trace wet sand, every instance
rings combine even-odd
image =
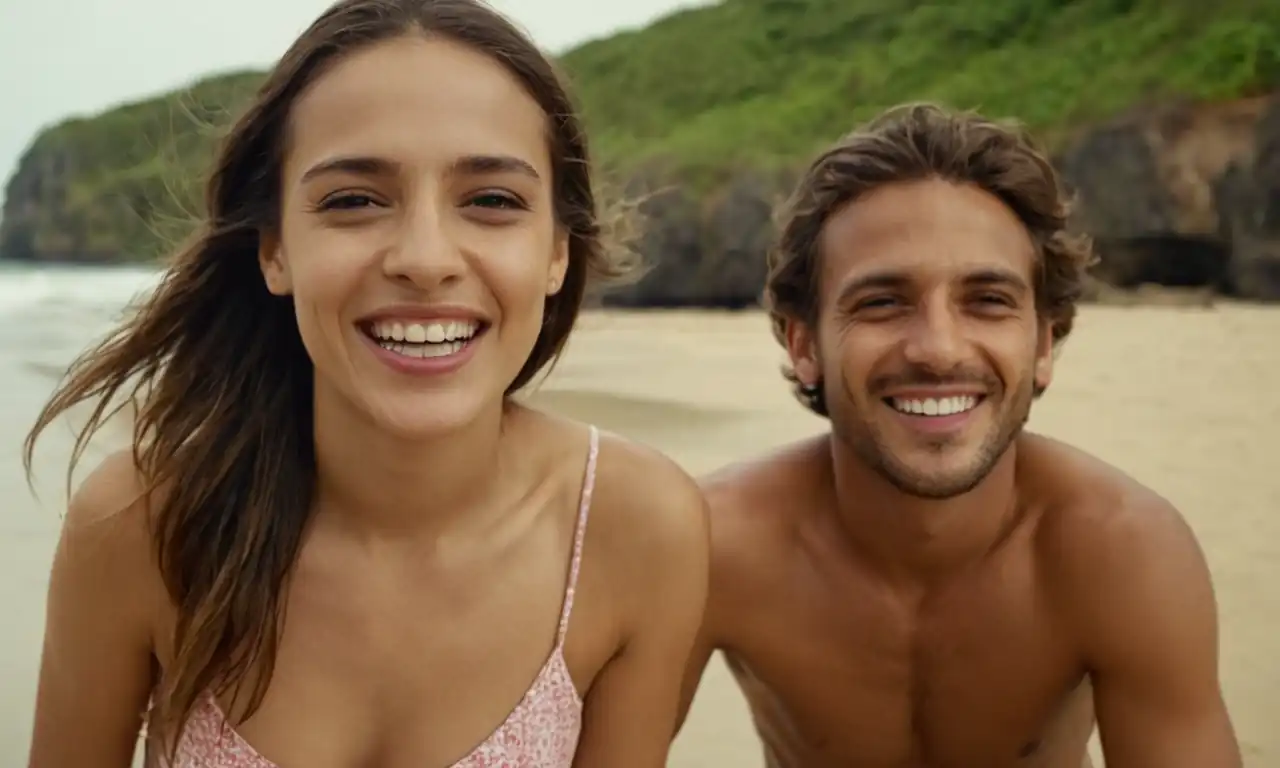
[[[1073,442],[1115,463],[1180,506],[1201,540],[1213,572],[1222,622],[1222,672],[1227,700],[1250,768],[1280,767],[1280,732],[1274,727],[1280,703],[1280,663],[1276,659],[1280,612],[1280,475],[1274,468],[1280,452],[1280,405],[1273,384],[1280,381],[1280,310],[1225,306],[1216,308],[1088,307],[1061,355],[1054,386],[1034,408],[1031,428]],[[781,357],[762,314],[680,313],[589,314],[559,366],[531,397],[538,403],[659,447],[696,474],[824,428],[795,403],[777,372]],[[0,519],[0,601],[8,619],[0,647],[0,766],[23,764],[30,727],[48,566],[57,528],[65,445],[53,445],[39,456],[41,503],[31,500],[17,465],[16,445],[50,383],[38,368],[6,366],[0,425],[9,441],[0,451],[0,490],[6,500]],[[762,763],[745,707],[726,671],[717,663],[709,672],[669,764],[675,768],[758,768]]]

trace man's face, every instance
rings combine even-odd
[[[1052,373],[1052,345],[1049,326],[1037,317],[1033,287],[1036,251],[1024,225],[999,199],[974,186],[931,180],[884,186],[832,215],[821,234],[820,310],[816,328],[794,323],[789,334],[789,349],[796,372],[804,383],[822,385],[835,435],[864,462],[905,493],[926,498],[946,498],[970,491],[988,474],[1026,423],[1036,387],[1047,387]]]

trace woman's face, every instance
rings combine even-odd
[[[426,437],[458,428],[498,403],[530,354],[541,327],[545,297],[559,290],[567,265],[567,241],[555,218],[546,115],[513,75],[493,58],[448,40],[406,36],[353,53],[341,60],[306,89],[293,107],[282,182],[281,228],[278,237],[264,238],[261,259],[269,290],[293,297],[301,337],[315,366],[317,408],[344,407],[403,437]]]

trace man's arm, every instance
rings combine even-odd
[[[617,534],[618,550],[607,553],[615,604],[626,618],[621,650],[605,665],[585,696],[584,723],[574,763],[575,768],[660,768],[665,765],[680,703],[685,667],[702,619],[707,590],[708,550],[706,504],[696,484],[675,466],[642,454],[628,464],[642,482],[624,495],[626,509],[617,509],[616,522],[631,521]]]
[[[1080,611],[1082,640],[1091,670],[1100,736],[1107,768],[1239,768],[1243,761],[1222,696],[1218,673],[1218,619],[1208,566],[1191,530],[1176,510],[1163,499],[1147,494],[1099,522],[1089,535],[1091,556],[1077,558],[1073,581],[1074,601]]]

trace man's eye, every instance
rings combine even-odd
[[[509,209],[521,209],[525,207],[519,200],[509,195],[497,193],[486,193],[484,194],[475,196],[470,199],[469,204],[484,208]]]
[[[900,303],[897,298],[888,296],[882,296],[865,299],[857,304],[857,309],[872,309],[892,307]]]

